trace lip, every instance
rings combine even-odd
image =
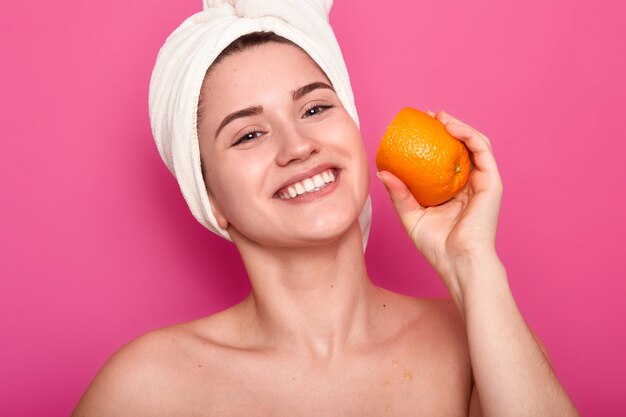
[[[276,197],[281,204],[297,205],[302,204],[306,204],[314,202],[322,199],[321,202],[328,195],[334,192],[341,182],[342,178],[341,173],[337,168],[336,170],[337,174],[335,180],[318,190],[310,192],[300,195],[295,198],[283,199],[279,197]]]
[[[278,191],[284,188],[289,185],[299,182],[307,178],[313,177],[315,175],[332,168],[337,171],[341,170],[336,166],[331,163],[324,163],[316,166],[308,170],[301,173],[295,175],[291,177],[278,187],[274,195],[274,198],[280,198],[278,195]]]

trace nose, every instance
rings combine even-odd
[[[278,136],[279,149],[276,158],[277,165],[285,166],[291,163],[305,161],[320,150],[320,141],[314,137],[314,132],[311,132],[297,126],[287,125],[273,132]]]

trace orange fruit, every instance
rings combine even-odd
[[[465,145],[446,131],[444,124],[426,113],[406,106],[399,112],[388,127],[379,145],[376,156],[376,164],[379,171],[384,170],[389,171],[405,183],[418,202],[425,207],[438,205],[450,199],[462,189],[467,182],[471,167],[469,153]]]

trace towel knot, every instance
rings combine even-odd
[[[307,11],[321,17],[327,19],[332,5],[332,0],[300,0],[296,2],[292,0],[265,1],[263,0],[203,0],[203,7],[205,11],[217,9],[212,11],[227,11],[240,18],[252,18],[252,19],[270,16],[280,18],[289,22],[289,17],[294,15],[294,9],[301,14],[304,7]]]

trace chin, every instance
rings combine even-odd
[[[306,229],[298,229],[298,236],[294,236],[298,241],[313,245],[330,243],[337,241],[350,232],[356,227],[357,230],[360,230],[358,223],[358,214],[355,216],[345,216],[345,218],[339,219],[321,219],[317,222],[309,223]]]

